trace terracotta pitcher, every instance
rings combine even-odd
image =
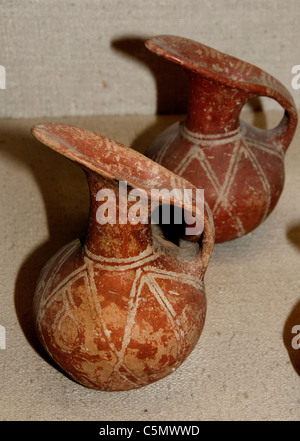
[[[213,221],[208,207],[201,210],[197,200],[196,190],[191,184],[134,150],[89,131],[60,124],[47,124],[33,127],[33,135],[43,143],[81,166],[86,175],[90,190],[90,211],[87,233],[84,241],[76,240],[63,248],[50,260],[41,273],[36,289],[34,300],[34,313],[37,332],[41,343],[53,359],[71,378],[87,387],[107,391],[127,390],[144,386],[163,378],[177,369],[194,348],[203,329],[206,313],[206,299],[203,279],[214,244]],[[163,232],[163,226],[152,222],[153,207],[163,207],[168,205],[186,213],[183,232],[178,239],[167,240]],[[192,196],[186,200],[179,198],[178,190],[185,194],[185,190],[193,191]],[[169,197],[153,190],[170,190]]]
[[[212,210],[215,227],[215,242],[222,242],[241,237],[258,227],[274,209],[282,191],[284,182],[284,155],[293,137],[297,124],[297,114],[293,99],[285,87],[273,77],[255,66],[191,40],[177,36],[163,35],[152,38],[146,42],[147,48],[158,55],[182,66],[187,75],[189,84],[189,95],[186,119],[171,126],[158,136],[146,151],[146,155],[165,167],[205,190],[205,198]],[[248,99],[258,96],[265,96],[276,100],[284,109],[284,115],[278,126],[270,130],[261,130],[239,120],[241,110]]]

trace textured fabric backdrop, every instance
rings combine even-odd
[[[2,0],[0,19],[0,64],[6,68],[6,90],[0,90],[0,117],[25,117],[71,115],[120,114],[182,113],[185,109],[186,87],[185,79],[178,67],[150,53],[144,46],[145,39],[158,34],[175,34],[193,39],[255,64],[274,75],[291,91],[299,109],[300,105],[300,91],[292,88],[292,67],[300,64],[300,4],[299,0],[186,0],[180,2],[176,0],[85,0]],[[266,101],[265,106],[277,109],[276,102]]]

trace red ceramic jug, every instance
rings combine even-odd
[[[204,188],[206,200],[212,210],[215,227],[215,242],[222,242],[241,237],[258,227],[274,209],[282,191],[284,182],[284,155],[293,137],[297,124],[297,113],[292,97],[285,87],[271,75],[248,63],[186,38],[168,35],[163,35],[152,38],[146,42],[147,48],[158,55],[182,66],[187,73],[189,85],[189,98],[186,119],[171,126],[158,136],[146,151],[146,155],[165,167],[188,180],[198,188]],[[269,130],[262,130],[240,121],[240,111],[248,99],[259,96],[264,96],[275,99],[284,109],[284,116],[276,128]]]
[[[47,124],[34,127],[33,134],[38,140],[81,166],[86,175],[90,190],[90,210],[87,233],[84,241],[76,240],[62,248],[48,263],[43,270],[37,284],[34,300],[34,315],[38,336],[43,346],[57,364],[74,380],[90,388],[107,391],[127,390],[145,386],[170,374],[182,363],[194,348],[203,329],[206,313],[206,301],[204,285],[204,276],[214,244],[214,230],[209,208],[200,209],[194,194],[185,200],[171,190],[196,190],[191,184],[134,150],[89,131],[60,124]],[[152,225],[153,199],[158,203],[176,207],[189,215],[185,218],[191,226],[190,235],[185,228],[178,244],[167,239],[158,225]],[[169,199],[163,191],[160,195],[152,190],[170,190]],[[197,231],[193,231],[197,226],[202,227]]]

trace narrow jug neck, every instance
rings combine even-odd
[[[248,98],[246,92],[230,87],[210,79],[208,79],[193,72],[188,71],[189,85],[189,93],[187,117],[185,123],[187,129],[193,132],[210,135],[227,133],[234,130],[238,129],[239,125],[239,117],[241,110]]]
[[[88,251],[97,256],[120,259],[136,256],[143,252],[152,244],[151,227],[149,218],[150,214],[149,204],[147,200],[139,201],[140,210],[144,211],[144,218],[148,218],[148,222],[143,224],[139,223],[135,224],[130,209],[135,203],[128,201],[128,194],[131,189],[124,184],[122,185],[116,180],[105,178],[93,172],[86,171],[90,192],[90,207],[89,220],[85,244]]]

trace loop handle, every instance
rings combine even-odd
[[[263,141],[283,148],[284,152],[287,150],[293,138],[298,122],[298,117],[296,107],[293,98],[286,88],[277,80],[268,74],[263,84],[257,84],[257,93],[251,93],[251,97],[255,96],[260,97],[264,96],[276,100],[284,110],[284,114],[278,125],[271,129],[261,131],[261,136],[264,137]],[[270,82],[272,83],[272,87],[268,87]]]

